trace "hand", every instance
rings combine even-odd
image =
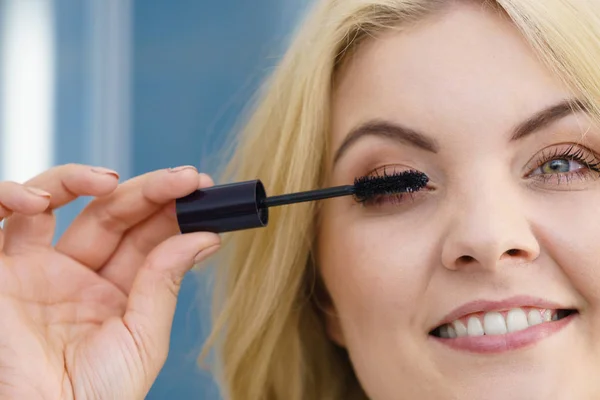
[[[180,283],[193,264],[203,260],[218,249],[221,239],[214,233],[179,234],[175,213],[175,199],[212,184],[211,179],[190,167],[152,172],[118,185],[118,175],[110,171],[81,165],[67,165],[51,169],[22,185],[10,182],[0,182],[0,219],[6,219],[0,235],[0,398],[23,399],[143,399],[165,362],[168,352],[170,332]],[[55,226],[54,210],[83,195],[96,197],[77,217],[53,248],[52,243]]]

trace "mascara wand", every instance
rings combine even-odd
[[[378,176],[369,176],[357,178],[353,185],[348,185],[269,197],[268,198],[261,180],[256,180],[232,184],[215,186],[197,191],[176,201],[177,218],[181,232],[186,233],[202,231],[221,233],[263,227],[267,226],[269,216],[267,208],[352,195],[359,202],[363,202],[377,196],[419,191],[427,185],[429,179],[425,174],[415,171],[406,171],[401,173]]]

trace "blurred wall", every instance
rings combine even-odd
[[[225,137],[239,120],[239,114],[260,81],[277,63],[289,31],[303,3],[296,0],[257,0],[203,1],[195,0],[155,1],[141,0],[134,3],[133,90],[133,174],[140,174],[150,170],[189,163],[211,173],[218,173],[219,157],[212,157],[220,148]],[[151,399],[178,398],[218,399],[217,391],[209,375],[198,370],[196,359],[203,341],[209,330],[208,316],[210,305],[206,281],[197,281],[190,275],[184,282],[176,316],[170,355],[164,370],[150,394]]]
[[[225,137],[237,122],[240,111],[262,78],[276,65],[289,28],[300,6],[292,0],[215,1],[182,0],[172,1],[139,1],[134,6],[133,101],[133,173],[140,174],[154,169],[190,163],[209,173],[218,173],[218,157],[209,157],[219,150]],[[176,316],[170,355],[164,370],[150,394],[151,399],[186,398],[218,399],[217,392],[209,375],[198,370],[196,360],[202,342],[209,330],[208,315],[210,303],[204,280],[198,282],[191,275],[184,283]]]
[[[218,150],[240,116],[240,112],[260,82],[276,65],[286,45],[290,32],[309,0],[0,0],[0,15],[10,5],[22,5],[26,2],[52,5],[48,15],[53,27],[53,59],[47,58],[54,75],[54,97],[51,140],[45,151],[51,165],[71,162],[102,165],[119,170],[123,180],[155,169],[190,164],[210,173],[218,173]],[[206,276],[199,277],[190,274],[184,281],[173,329],[170,354],[165,367],[149,395],[148,399],[219,399],[218,392],[209,374],[200,370],[196,361],[201,345],[209,330],[210,286]],[[80,199],[58,213],[58,235],[90,199]],[[0,51],[11,38],[0,30]],[[8,133],[0,131],[0,145],[6,147]],[[7,180],[6,168],[0,167],[0,177]],[[0,89],[5,88],[8,77],[0,80]],[[0,74],[7,60],[0,58]],[[11,99],[0,96],[0,106]]]

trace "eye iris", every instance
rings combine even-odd
[[[570,171],[570,161],[566,159],[558,159],[547,162],[542,166],[543,173],[553,174],[551,173],[566,173]]]

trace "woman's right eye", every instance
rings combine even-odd
[[[397,193],[379,194],[360,201],[360,204],[366,207],[371,207],[402,206],[404,205],[409,201],[413,200],[423,191],[427,189],[425,188],[417,191]],[[367,176],[381,177],[406,173],[406,172],[415,170],[406,166],[400,165],[385,165],[387,166],[380,167],[367,174]]]

